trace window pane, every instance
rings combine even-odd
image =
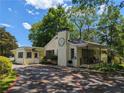
[[[27,52],[27,58],[32,58],[32,53],[31,52]]]
[[[54,50],[47,50],[46,52],[46,56],[50,56],[54,55]]]
[[[71,59],[74,58],[74,49],[72,47],[71,52]]]
[[[18,58],[23,58],[23,52],[18,52]]]

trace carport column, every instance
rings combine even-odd
[[[26,65],[26,57],[27,59],[26,55],[26,51],[24,51],[23,54],[23,64]]]
[[[62,32],[58,32],[58,65],[61,66],[67,66],[68,57],[69,55],[68,51],[68,49],[69,51],[67,42],[68,40],[68,31],[60,31]]]

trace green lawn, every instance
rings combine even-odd
[[[12,72],[9,76],[4,78],[5,79],[0,80],[0,93],[2,93],[7,90],[10,85],[16,78],[16,73],[14,72]]]

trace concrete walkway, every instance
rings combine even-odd
[[[12,87],[10,92],[8,93],[124,93],[124,77],[119,76],[115,76],[109,75],[108,76],[101,74],[93,73],[89,71],[77,71],[71,68],[65,67],[51,66],[36,65],[32,66],[25,66],[27,67],[20,66],[14,67],[20,75],[20,79],[16,81],[16,83],[14,87]]]

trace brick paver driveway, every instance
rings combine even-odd
[[[89,71],[83,70],[85,71],[78,71],[74,69],[66,67],[48,66],[44,66],[40,65],[42,66],[31,66],[19,68],[16,69],[20,75],[20,78],[16,83],[11,89],[9,92],[10,93],[124,93],[124,78],[120,76],[112,75],[108,75],[108,76],[101,74],[93,73]]]

